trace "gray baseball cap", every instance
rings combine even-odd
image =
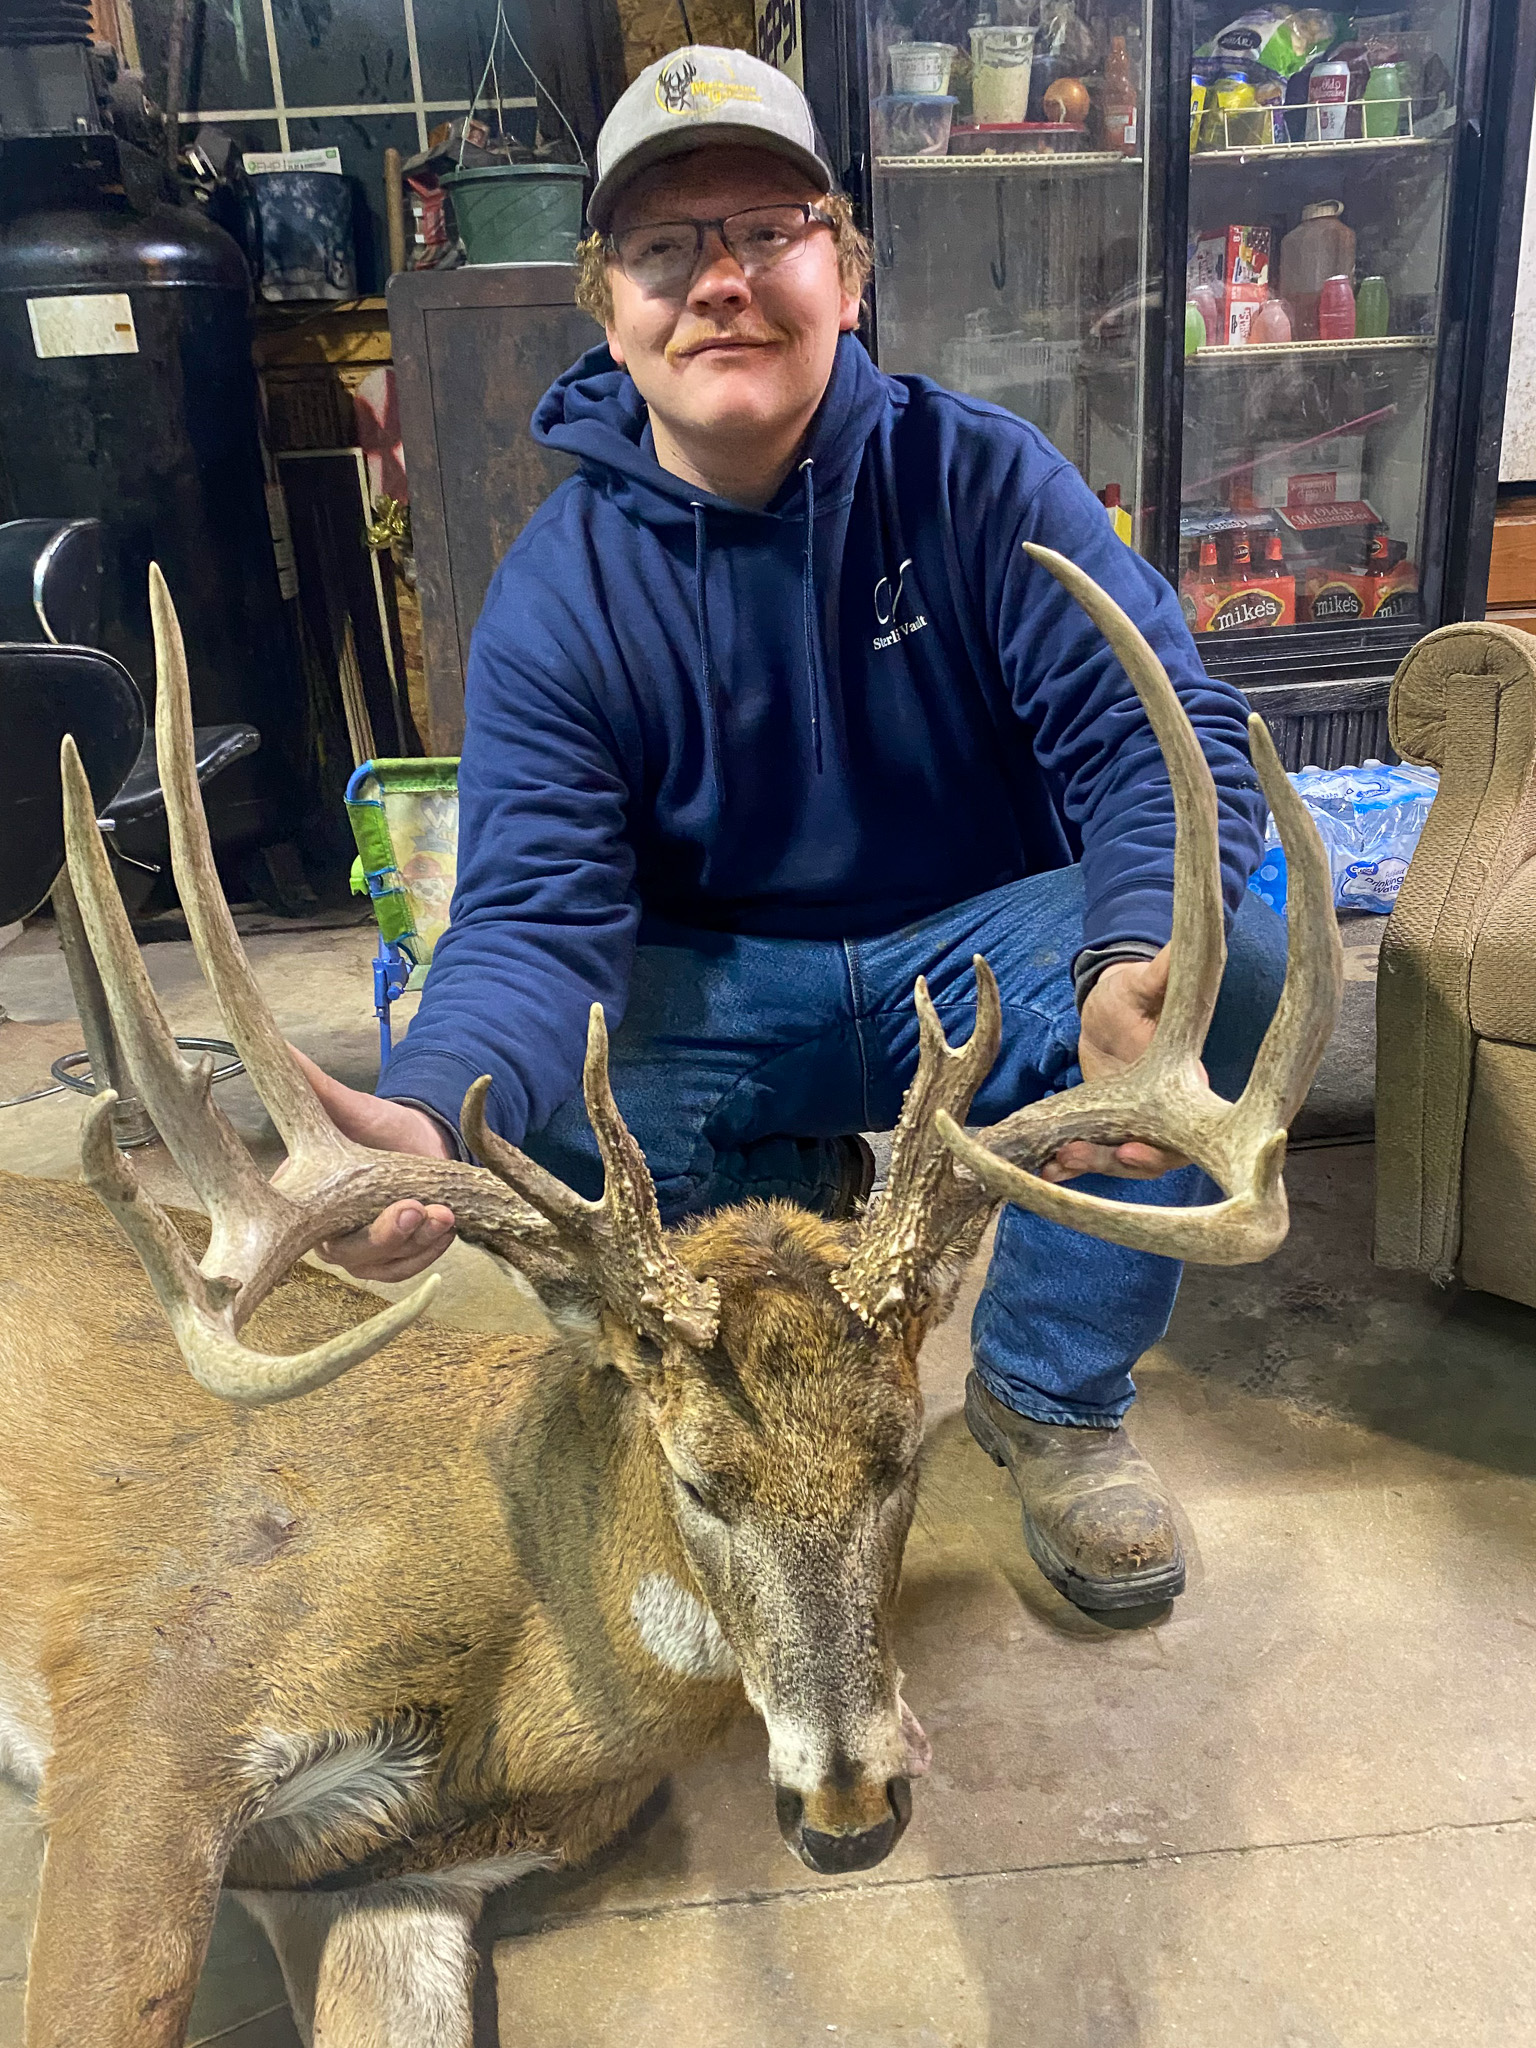
[[[658,162],[710,144],[737,143],[773,152],[799,168],[818,191],[830,191],[835,179],[822,153],[812,112],[801,89],[774,67],[739,50],[691,44],[647,67],[623,93],[604,123],[596,144],[597,181],[588,204],[588,220],[598,232],[607,232],[620,191],[642,170]]]

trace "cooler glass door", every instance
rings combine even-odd
[[[1380,640],[1388,671],[1396,659],[1387,642],[1435,621],[1423,566],[1439,573],[1429,453],[1444,325],[1444,287],[1463,27],[1459,0],[1417,0],[1393,12],[1355,15],[1269,5],[1234,15],[1233,0],[1193,0],[1179,582],[1185,609],[1212,670],[1242,675],[1249,635],[1263,633],[1270,652],[1345,632],[1356,650]]]
[[[1158,554],[1163,432],[1148,360],[1162,333],[1149,278],[1161,279],[1160,209],[1148,205],[1148,93],[1144,62],[1152,15],[1113,0],[853,0],[865,10],[859,47],[866,73],[876,355],[887,372],[926,374],[952,389],[991,401],[1033,423],[1076,465],[1131,544]]]

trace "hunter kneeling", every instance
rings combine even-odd
[[[872,1161],[857,1132],[892,1128],[918,1056],[911,987],[921,973],[951,1038],[969,1028],[978,951],[997,973],[1005,1017],[1001,1056],[974,1104],[979,1121],[1130,1064],[1147,1047],[1167,989],[1175,813],[1155,735],[1105,637],[1023,542],[1060,550],[1118,601],[1166,667],[1216,781],[1230,957],[1203,1056],[1214,1089],[1236,1096],[1273,1010],[1285,966],[1282,924],[1244,888],[1261,850],[1264,800],[1253,779],[1241,695],[1205,674],[1171,588],[1118,539],[1076,469],[1027,421],[918,377],[882,375],[855,335],[869,252],[818,153],[806,102],[778,73],[729,51],[693,47],[635,83],[604,128],[579,291],[608,336],[555,383],[534,414],[535,439],[580,461],[500,564],[480,620],[467,678],[458,893],[416,1020],[373,1098],[329,1083],[323,1098],[341,1128],[371,1145],[460,1157],[459,1110],[468,1083],[490,1073],[489,1123],[572,1185],[596,1194],[601,1170],[577,1087],[586,1008],[597,1000],[614,1021],[613,1090],[653,1170],[665,1222],[752,1197],[785,1197],[837,1216],[868,1195]],[[1163,1335],[1180,1281],[1177,1262],[1089,1238],[1008,1206],[974,1322],[969,1426],[1019,1484],[1030,1552],[1059,1591],[1088,1610],[1155,1605],[1183,1590],[1184,1562],[1167,1491],[1123,1428],[1136,1359]],[[1144,1143],[1068,1142],[1043,1171],[1131,1202],[1173,1207],[1210,1199],[1202,1172]],[[454,1232],[448,1210],[405,1202],[330,1253],[361,1278],[400,1279],[426,1267]]]

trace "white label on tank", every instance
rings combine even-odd
[[[248,175],[303,171],[343,174],[338,147],[332,147],[302,151],[245,153],[242,157],[242,165]]]
[[[26,303],[37,357],[42,359],[139,353],[131,302],[125,293],[29,298]]]

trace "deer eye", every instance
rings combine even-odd
[[[723,1519],[718,1510],[705,1496],[699,1488],[674,1471],[674,1478],[679,1489],[693,1507],[712,1521],[719,1521]]]

